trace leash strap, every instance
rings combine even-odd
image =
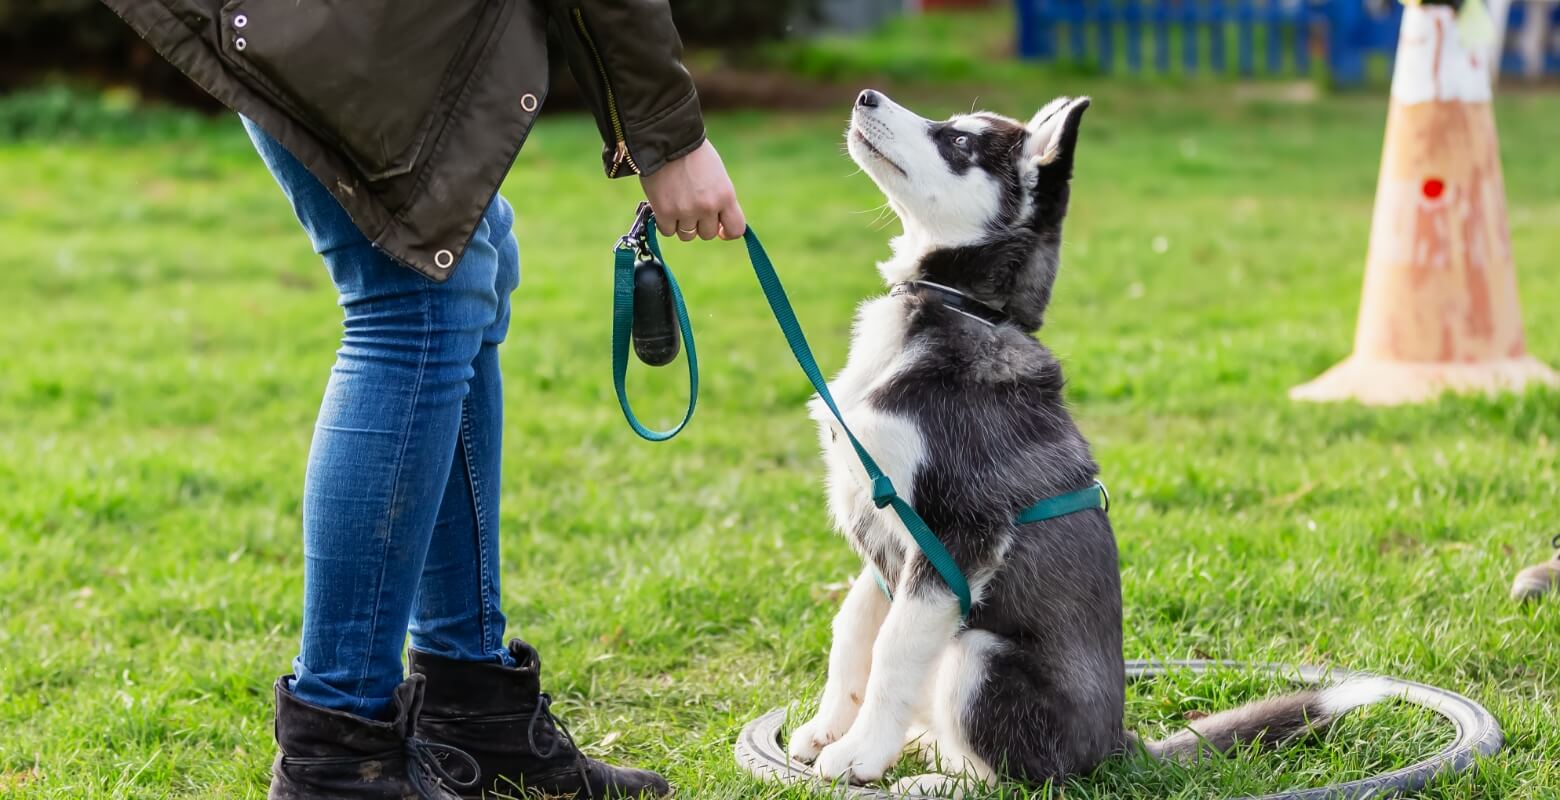
[[[634,270],[641,253],[627,242],[621,242],[615,251],[614,274],[614,297],[612,343],[613,378],[618,401],[627,421],[636,434],[649,441],[660,442],[673,438],[687,426],[694,414],[698,396],[698,364],[693,333],[682,293],[670,270],[665,271],[682,337],[686,347],[689,379],[689,399],[684,417],[673,429],[658,432],[643,425],[633,412],[627,394],[626,384],[633,317]],[[664,262],[656,235],[652,218],[645,226],[642,241],[652,256],[664,266]]]
[[[924,555],[958,599],[962,618],[970,614],[971,596],[966,578],[947,549],[910,505],[898,496],[893,484],[850,430],[828,388],[772,263],[750,225],[744,237],[752,266],[765,296],[797,362],[846,435],[871,482],[873,503],[879,508],[891,507],[914,539]]]
[[[1086,510],[1099,509],[1108,511],[1110,504],[1108,492],[1100,481],[1096,481],[1088,487],[1040,501],[1021,512],[1015,520],[1018,525],[1042,521]]]
[[[1021,512],[1015,519],[1016,524],[1025,524],[1043,521],[1087,510],[1098,509],[1108,511],[1110,506],[1109,494],[1102,482],[1096,481],[1088,487],[1042,500]],[[879,588],[891,602],[894,596],[886,581],[878,570],[873,567],[871,575]]]

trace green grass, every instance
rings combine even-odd
[[[1504,723],[1509,747],[1470,775],[1436,784],[1430,798],[1550,798],[1560,794],[1560,604],[1518,610],[1504,596],[1512,570],[1546,556],[1556,516],[1560,392],[1454,400],[1399,410],[1291,404],[1285,389],[1317,374],[1349,351],[1384,119],[1383,98],[1353,96],[1306,105],[1230,101],[1226,92],[1165,93],[1050,78],[987,86],[980,105],[1022,114],[1053,94],[1091,91],[1060,283],[1043,337],[1066,363],[1070,400],[1112,487],[1123,561],[1127,656],[1304,662],[1374,670],[1452,688],[1485,703]],[[328,280],[235,122],[223,119],[114,140],[28,139],[1,145],[0,323],[0,795],[19,797],[260,797],[271,757],[268,687],[293,656],[300,612],[299,493],[311,425],[340,327]],[[503,575],[512,631],[543,649],[551,691],[594,754],[666,770],[691,798],[804,797],[745,779],[730,752],[742,723],[775,705],[816,700],[824,669],[830,617],[855,560],[824,517],[814,435],[802,407],[807,394],[736,244],[668,247],[692,308],[705,368],[700,416],[672,445],[640,443],[620,419],[608,376],[609,246],[630,218],[637,186],[599,178],[594,128],[586,119],[554,115],[541,124],[506,189],[519,211],[524,277],[504,358],[508,381]],[[892,231],[872,227],[876,191],[838,152],[845,95],[839,113],[714,116],[709,124],[825,365],[842,365],[853,304],[879,288],[872,265]],[[1321,741],[1177,770],[1114,764],[1035,798],[1202,798],[1310,786],[1367,774],[1427,755],[1451,735],[1433,716],[1388,705],[1347,720]],[[1531,350],[1560,364],[1559,97],[1526,95],[1500,102],[1511,218]],[[1129,723],[1148,734],[1276,689],[1270,682],[1230,673],[1155,681],[1133,690]],[[646,422],[666,423],[680,407],[680,371],[634,378]],[[919,108],[938,115],[969,107],[965,94],[925,97]]]
[[[838,34],[795,38],[767,44],[746,53],[730,55],[815,79],[848,80],[865,74],[905,82],[932,81],[936,82],[1010,80],[1035,73],[1036,69],[1077,71],[1088,67],[1078,62],[1043,66],[1008,58],[1015,50],[1016,22],[1011,10],[895,16],[873,31],[857,35]]]

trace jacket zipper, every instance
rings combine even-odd
[[[608,115],[616,143],[616,150],[612,164],[608,174],[609,178],[616,177],[623,164],[627,163],[636,175],[640,171],[628,150],[624,129],[617,106],[615,95],[607,75],[604,61],[586,26],[582,10],[574,9],[573,13],[579,34],[591,52],[597,67],[606,99]]]

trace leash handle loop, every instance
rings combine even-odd
[[[647,204],[642,204],[633,229],[620,240],[614,254],[614,296],[612,342],[612,358],[614,387],[619,404],[629,425],[640,437],[653,442],[667,441],[679,434],[690,422],[694,414],[698,397],[698,366],[693,331],[682,293],[670,269],[665,264],[656,235],[656,226]],[[657,431],[642,424],[631,408],[626,386],[634,310],[634,273],[636,262],[646,252],[663,266],[670,290],[678,323],[687,351],[689,386],[688,404],[681,422],[669,430]]]

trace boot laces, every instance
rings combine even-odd
[[[480,781],[480,767],[473,757],[459,748],[414,737],[407,737],[404,748],[407,765],[408,779],[421,797],[427,800],[459,800],[459,795],[450,789],[469,790],[475,788]],[[452,759],[461,763],[471,775],[470,779],[456,778],[445,764]]]
[[[551,712],[552,698],[548,693],[540,693],[527,728],[527,740],[533,753],[543,759],[550,759],[566,749],[573,755],[574,766],[581,780],[581,787],[589,793],[591,785],[586,770],[586,759],[581,752],[567,726]],[[536,741],[536,733],[539,725],[546,722],[556,733],[546,752],[542,752]]]
[[[407,737],[402,748],[361,756],[292,757],[283,755],[288,763],[303,766],[348,766],[373,762],[391,762],[401,758],[405,761],[407,779],[422,800],[460,800],[460,796],[453,789],[468,790],[476,787],[480,780],[480,768],[474,758],[459,748],[432,742],[415,737]],[[461,763],[473,777],[467,779],[456,778],[443,763],[448,759],[453,759]]]

